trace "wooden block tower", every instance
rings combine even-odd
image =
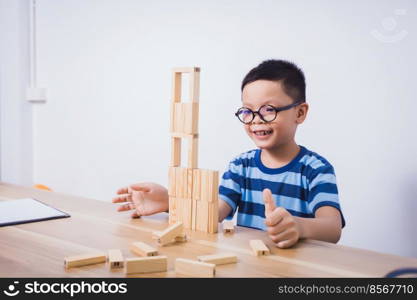
[[[218,226],[218,192],[219,176],[217,171],[198,169],[198,126],[200,70],[197,66],[188,68],[173,68],[173,74],[171,108],[171,121],[170,125],[171,141],[171,161],[169,169],[169,182],[168,186],[169,200],[169,223],[182,222],[185,228],[212,233],[216,233]],[[184,73],[189,74],[189,92],[190,102],[182,102],[181,96],[182,88],[182,76]],[[188,143],[188,158],[187,167],[181,167],[181,143],[182,139],[186,139]]]

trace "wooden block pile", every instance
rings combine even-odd
[[[168,173],[169,181],[168,187],[169,199],[169,223],[182,222],[187,229],[196,230],[212,233],[216,233],[218,228],[218,192],[219,178],[218,171],[205,170],[198,168],[198,139],[199,85],[200,69],[196,67],[191,68],[177,68],[173,69],[173,84],[171,108],[171,123],[170,127],[171,137],[171,162]],[[190,98],[190,102],[181,102],[182,73],[188,73],[190,77],[190,87],[189,92]],[[188,163],[187,167],[181,167],[181,139],[187,139],[188,143]]]
[[[160,255],[157,249],[143,242],[132,242],[130,250],[140,257],[128,258],[124,259],[122,253],[119,249],[110,249],[107,254],[99,252],[84,254],[64,258],[65,267],[69,268],[102,263],[108,260],[110,269],[124,268],[124,273],[127,275],[139,273],[147,273],[166,272],[168,269],[168,256]],[[216,266],[220,265],[237,263],[237,256],[232,253],[219,253],[207,255],[198,256],[197,260],[193,260],[181,258],[176,258],[175,263],[175,273],[181,275],[191,277],[215,277]],[[153,237],[158,239],[159,245],[164,246],[173,242],[182,241],[186,241],[186,237],[183,230],[184,228],[182,223],[176,223],[161,231],[157,231],[153,232]],[[260,240],[250,240],[249,244],[252,250],[253,255],[258,256],[268,255],[270,252],[268,247]]]

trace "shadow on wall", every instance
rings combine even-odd
[[[406,241],[403,246],[405,251],[404,252],[409,256],[417,258],[417,193],[417,186],[416,182],[417,174],[416,172],[410,174],[404,181],[404,185],[402,189],[402,193],[400,195],[401,199],[403,215],[403,235],[406,237],[402,240]]]

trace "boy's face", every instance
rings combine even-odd
[[[256,114],[254,120],[249,124],[245,124],[244,128],[249,137],[253,140],[257,147],[268,150],[273,150],[294,140],[294,136],[296,131],[297,125],[303,122],[305,118],[308,106],[305,102],[296,107],[288,110],[278,112],[276,119],[274,121],[266,123]],[[265,80],[257,80],[246,85],[242,92],[242,100],[243,106],[256,112],[262,105],[271,105],[277,108],[283,107],[294,103],[293,99],[288,96],[284,91],[280,82]]]

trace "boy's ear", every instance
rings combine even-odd
[[[308,112],[309,106],[307,103],[301,103],[297,110],[297,116],[296,123],[299,124],[303,123],[306,118]]]

